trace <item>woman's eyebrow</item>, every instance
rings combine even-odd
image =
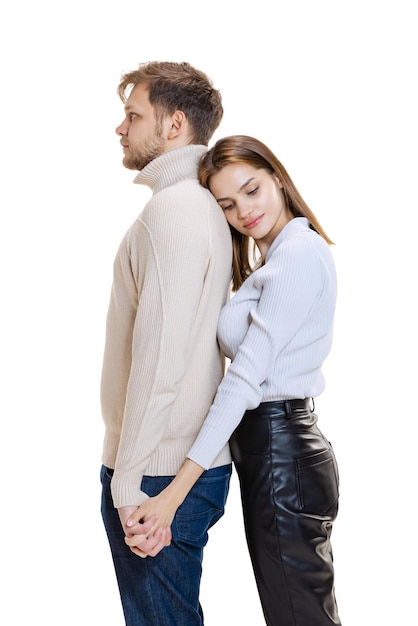
[[[242,184],[238,190],[238,193],[242,191],[248,184],[254,180],[254,177],[252,177]],[[218,202],[229,199],[228,197],[223,197],[225,198],[217,198],[217,200]]]

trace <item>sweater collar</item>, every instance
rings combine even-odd
[[[281,231],[271,245],[266,255],[265,262],[267,262],[271,256],[278,247],[285,239],[303,231],[309,230],[310,228],[308,219],[304,217],[296,217],[291,219]]]
[[[154,159],[140,171],[134,180],[134,184],[142,184],[148,186],[155,193],[184,179],[197,179],[198,164],[201,157],[208,147],[202,145],[192,144],[166,152]]]

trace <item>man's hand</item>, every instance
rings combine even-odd
[[[125,532],[125,541],[134,553],[143,558],[147,556],[155,556],[165,547],[170,545],[172,537],[170,527],[178,508],[184,500],[192,487],[204,471],[202,467],[190,459],[186,459],[179,471],[171,483],[157,495],[149,498],[139,506],[128,506],[118,509],[122,525]]]
[[[145,559],[148,556],[154,557],[165,547],[169,546],[171,543],[171,537],[172,537],[170,528],[158,527],[152,535],[135,535],[130,537],[126,536],[125,541],[132,551],[138,556]],[[140,542],[137,546],[138,538],[140,538]]]
[[[144,513],[138,514],[139,506],[126,506],[118,509],[120,519],[125,535],[125,541],[134,553],[142,558],[149,556],[155,556],[165,547],[170,545],[171,541],[171,532],[170,528],[159,527],[157,521],[157,514],[149,515],[147,521],[144,521]],[[132,516],[136,517],[137,521],[132,524]],[[130,526],[126,525],[130,519]]]

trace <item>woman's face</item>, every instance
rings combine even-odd
[[[228,164],[210,178],[210,190],[224,211],[226,219],[230,225],[242,234],[252,237],[256,243],[264,257],[268,249],[278,234],[293,216],[286,206],[282,190],[282,185],[278,178],[265,169],[259,169],[244,163]]]

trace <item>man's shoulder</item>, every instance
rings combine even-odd
[[[173,198],[182,197],[186,194],[188,198],[196,198],[196,200],[206,199],[210,197],[214,199],[209,190],[202,186],[199,182],[197,178],[186,178],[177,181],[169,186],[165,187],[152,197],[156,199],[168,196]]]
[[[202,187],[196,179],[184,179],[155,193],[145,206],[141,216],[145,220],[161,217],[176,215],[179,217],[183,214],[191,219],[201,217],[203,211],[210,211],[213,206],[220,208],[212,194],[206,188]]]

